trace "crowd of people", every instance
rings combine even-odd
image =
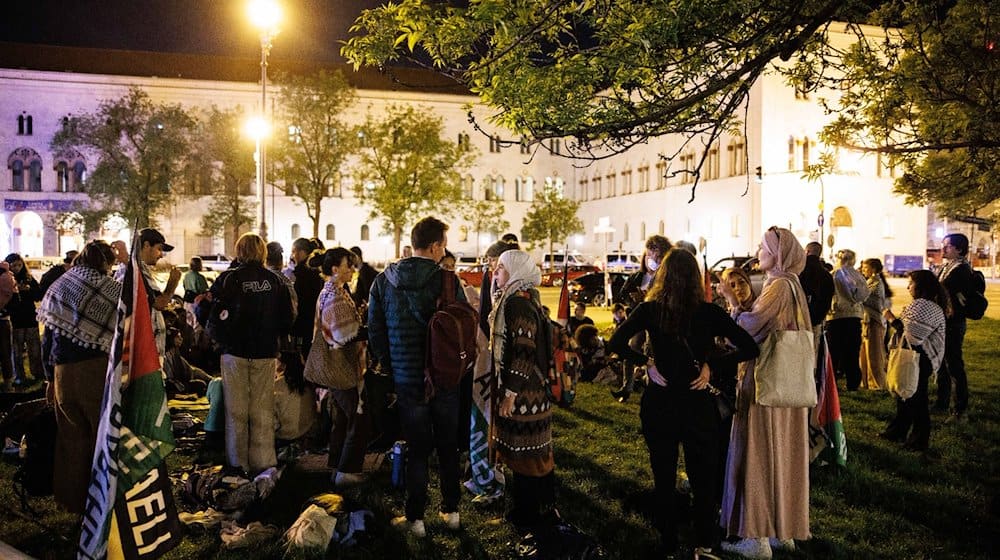
[[[643,386],[638,418],[648,452],[655,497],[654,525],[661,537],[659,554],[669,557],[679,549],[676,482],[681,450],[690,486],[695,553],[706,554],[716,547],[750,558],[770,558],[773,550],[794,549],[796,540],[809,539],[810,407],[760,405],[756,369],[774,356],[759,349],[779,332],[808,332],[815,358],[825,335],[835,370],[847,390],[886,389],[887,333],[893,330],[920,354],[920,382],[915,396],[897,400],[897,413],[881,436],[915,450],[926,450],[930,440],[929,383],[938,373],[936,409],[948,410],[954,384],[953,420],[962,421],[969,403],[961,346],[965,333],[964,296],[972,280],[967,237],[955,233],[946,238],[944,255],[948,262],[937,276],[925,269],[909,273],[912,302],[895,315],[880,260],[865,259],[857,270],[855,252],[840,250],[835,268],[823,263],[819,243],[802,247],[791,231],[773,226],[762,235],[757,259],[766,279],[758,294],[745,268],[726,269],[718,280],[726,309],[709,302],[694,247],[677,245],[656,234],[647,240],[640,270],[629,277],[614,313],[614,332],[606,343],[580,303],[566,326],[553,322],[539,298],[540,269],[512,234],[489,248],[481,291],[468,287],[454,274],[455,258],[448,250],[448,224],[429,216],[412,227],[408,254],[379,272],[363,260],[360,248],[324,248],[317,240],[295,239],[287,263],[281,246],[248,232],[236,241],[234,265],[209,284],[196,256],[184,276],[172,267],[165,286],[158,285],[151,270],[173,248],[155,228],[138,232],[138,260],[152,292],[152,319],[169,392],[214,395],[213,410],[222,418],[226,466],[251,477],[279,464],[276,446],[313,437],[311,445],[326,448],[332,486],[345,487],[363,482],[365,451],[388,448],[397,438],[406,442],[405,508],[391,523],[421,538],[426,535],[430,457],[436,453],[441,497],[438,518],[449,530],[459,530],[463,479],[471,476],[462,459],[475,452],[476,410],[488,414],[491,469],[506,469],[507,520],[529,546],[544,547],[540,535],[560,524],[552,426],[554,346],[578,355],[580,379],[591,380],[614,363],[620,385],[611,395],[622,403]],[[123,242],[92,241],[36,283],[17,254],[8,255],[0,265],[0,353],[5,383],[22,383],[26,364],[33,377],[44,377],[57,420],[55,499],[69,512],[82,513],[99,419],[102,391],[128,252]],[[428,326],[446,292],[478,309],[479,327],[466,335],[478,340],[479,358],[456,386],[436,385],[428,373]],[[178,284],[184,286],[181,306],[171,301]]]

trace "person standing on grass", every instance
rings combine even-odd
[[[239,468],[252,476],[276,465],[273,388],[280,338],[290,332],[295,316],[286,283],[274,273],[264,268],[266,249],[263,239],[256,234],[246,233],[237,240],[235,250],[239,265],[220,274],[201,305],[220,299],[228,304],[230,315],[226,321],[226,339],[215,341],[222,347],[221,368],[226,421],[225,437],[227,461],[230,467]]]
[[[833,275],[835,291],[832,306],[827,319],[827,331],[831,357],[835,371],[844,376],[847,390],[854,391],[858,389],[861,383],[860,355],[862,336],[861,320],[864,314],[862,304],[867,299],[869,292],[865,279],[855,267],[856,253],[846,248],[837,252],[838,266]]]
[[[722,549],[748,558],[771,558],[773,549],[794,550],[794,539],[809,539],[809,408],[771,407],[756,404],[755,360],[740,364],[736,404],[726,470],[726,480],[722,504],[721,524],[728,535],[738,537],[738,542],[722,542]],[[750,310],[735,312],[737,323],[747,331],[759,345],[774,332],[781,330],[811,330],[806,299],[797,276],[805,267],[805,252],[791,231],[773,226],[764,233],[758,255],[760,266],[767,276],[763,289]]]
[[[83,514],[90,480],[91,467],[100,419],[103,393],[110,349],[117,325],[117,314],[122,285],[109,276],[115,256],[110,245],[103,241],[91,241],[80,251],[72,268],[55,281],[43,298],[38,311],[38,318],[46,327],[46,354],[54,365],[53,378],[47,379],[46,398],[55,408],[57,428],[53,488],[56,502],[71,513]]]
[[[520,250],[511,250],[500,254],[494,273],[495,303],[490,318],[491,329],[490,346],[494,371],[498,374],[500,397],[493,441],[497,452],[497,461],[507,465],[514,474],[508,484],[511,507],[506,517],[523,537],[558,523],[559,515],[555,508],[556,490],[551,423],[551,405],[546,392],[546,381],[551,350],[537,345],[552,343],[550,321],[543,316],[537,287],[542,275],[528,253]]]
[[[955,401],[951,421],[964,421],[968,403],[968,384],[963,355],[963,347],[967,326],[965,303],[966,294],[973,290],[973,270],[968,261],[969,239],[962,233],[954,233],[946,236],[942,243],[942,256],[948,262],[941,268],[938,278],[948,293],[952,312],[946,322],[946,347],[943,367],[938,371],[937,390],[937,399],[933,409],[938,412],[948,413],[953,381],[955,389]]]
[[[903,336],[912,349],[919,353],[919,379],[916,393],[908,399],[896,398],[896,415],[880,435],[884,439],[904,443],[904,448],[915,451],[924,451],[928,449],[931,426],[928,405],[928,386],[930,377],[941,365],[945,358],[947,318],[952,313],[948,294],[932,273],[926,269],[910,272],[908,290],[914,300],[903,309],[898,319],[889,308],[884,311],[884,316],[899,336]]]
[[[454,282],[456,300],[467,301],[455,274],[444,272],[437,264],[446,252],[448,225],[429,216],[419,221],[411,231],[413,255],[391,264],[377,276],[370,293],[368,313],[369,347],[382,373],[393,376],[402,431],[408,445],[406,472],[406,496],[405,514],[392,520],[394,526],[407,528],[416,537],[426,537],[424,517],[428,499],[428,458],[432,449],[438,452],[441,498],[440,518],[452,531],[460,528],[458,505],[460,493],[457,435],[458,431],[459,389],[437,389],[429,399],[425,390],[426,351],[428,340],[428,322],[437,308],[444,281]]]
[[[183,297],[187,323],[193,327],[198,323],[194,313],[195,301],[198,296],[207,292],[209,288],[207,280],[202,272],[203,268],[203,263],[201,257],[192,257],[189,262],[189,270],[184,275],[182,281],[182,285],[184,289],[184,293]]]
[[[340,349],[356,375],[353,380],[344,379],[345,385],[330,388],[332,425],[329,440],[328,466],[332,469],[331,481],[337,486],[344,486],[361,482],[365,452],[370,435],[370,416],[367,412],[368,404],[363,402],[362,396],[364,388],[363,377],[367,362],[365,350],[367,334],[362,328],[362,321],[356,305],[345,287],[353,278],[356,255],[342,246],[327,251],[318,258],[322,271],[328,278],[317,300],[316,325],[313,343]]]
[[[861,267],[861,273],[867,280],[869,295],[863,303],[864,316],[862,327],[861,378],[862,386],[867,389],[886,389],[886,350],[884,341],[886,328],[883,311],[889,308],[888,301],[892,294],[883,274],[882,262],[877,257],[863,260]]]
[[[823,334],[826,317],[830,310],[835,290],[832,276],[826,264],[821,258],[822,250],[822,244],[815,242],[808,242],[805,248],[806,256],[805,267],[799,275],[799,280],[806,297],[808,304],[813,333],[814,350],[818,354],[820,341]]]
[[[17,291],[5,307],[9,311],[12,328],[12,350],[13,370],[15,375],[14,384],[19,385],[28,382],[24,364],[26,354],[32,378],[41,381],[44,377],[41,355],[41,345],[38,322],[36,318],[36,303],[42,299],[43,294],[37,281],[31,276],[23,259],[18,253],[12,253],[5,258],[17,283]]]
[[[678,547],[677,522],[674,516],[675,486],[679,449],[683,445],[685,462],[694,497],[693,519],[695,527],[696,553],[710,552],[718,540],[717,521],[720,417],[714,398],[707,390],[711,372],[756,357],[759,351],[753,339],[720,307],[704,301],[704,285],[696,258],[686,250],[674,248],[667,252],[645,302],[636,307],[609,342],[609,349],[632,364],[646,368],[651,383],[643,393],[640,409],[641,428],[648,448],[657,499],[656,523],[661,535],[662,553],[673,555]],[[647,332],[651,353],[637,352],[630,347],[629,340],[639,332]],[[724,354],[713,352],[716,337],[723,337],[733,344],[734,350]]]

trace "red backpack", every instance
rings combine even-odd
[[[465,375],[475,362],[477,353],[476,334],[479,319],[477,311],[467,302],[456,300],[455,287],[458,281],[455,274],[449,271],[441,270],[442,288],[435,313],[431,316],[428,326],[427,351],[425,365],[425,386],[428,397],[433,396],[436,389],[448,390],[457,387]]]

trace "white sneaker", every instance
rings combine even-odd
[[[363,482],[365,479],[363,475],[359,473],[353,473],[337,472],[335,478],[335,486],[346,486],[355,485]]]
[[[769,545],[773,551],[788,551],[790,552],[796,550],[796,545],[794,539],[787,539],[781,540],[772,537],[768,539]]]
[[[439,516],[445,523],[449,529],[455,531],[461,528],[459,512],[455,511],[449,513],[439,512]]]
[[[423,519],[410,522],[405,515],[392,519],[391,524],[392,526],[402,528],[408,528],[411,533],[418,538],[422,538],[426,536],[426,531]]]
[[[758,560],[767,560],[772,558],[772,551],[767,538],[759,539],[744,538],[734,543],[722,542],[720,547],[727,552],[739,555],[748,558]]]

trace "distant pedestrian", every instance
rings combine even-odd
[[[862,327],[862,348],[860,364],[861,368],[862,386],[867,389],[886,389],[886,349],[884,340],[886,328],[883,312],[889,308],[889,299],[892,294],[883,274],[882,262],[877,257],[863,260],[861,267],[861,273],[867,280],[869,295],[863,303],[864,317]]]
[[[194,314],[195,301],[198,296],[207,292],[209,288],[207,280],[202,272],[203,268],[202,258],[196,256],[191,258],[189,264],[189,270],[185,274],[182,281],[184,292],[183,299],[187,323],[193,327],[198,323]]]
[[[853,250],[843,249],[838,252],[838,265],[833,274],[835,292],[831,308],[827,318],[827,332],[831,358],[835,371],[844,377],[848,391],[858,390],[861,383],[860,355],[862,336],[861,322],[864,314],[862,303],[867,299],[869,292],[865,279],[855,267],[856,255]]]

